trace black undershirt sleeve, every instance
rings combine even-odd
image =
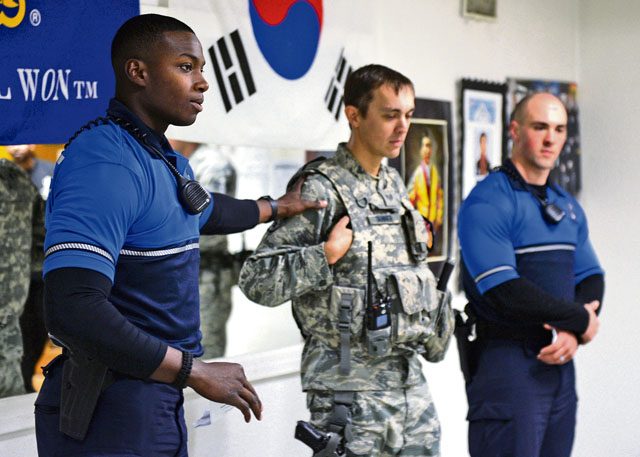
[[[523,321],[530,324],[548,324],[559,329],[573,332],[580,335],[587,329],[589,318],[588,313],[581,304],[557,299],[544,291],[530,280],[523,278],[518,278],[506,282],[490,289],[483,295],[489,305],[493,307],[506,317]]]
[[[125,318],[108,299],[112,285],[107,277],[95,271],[82,268],[60,268],[47,273],[45,277],[45,321],[48,331],[64,343],[80,349],[96,358],[113,370],[139,378],[146,379],[155,371],[162,361],[167,351],[167,344],[141,330]]]
[[[209,218],[199,232],[204,235],[227,234],[241,232],[254,227],[259,223],[259,211],[258,206],[255,200],[241,200],[219,193],[212,193],[214,208]]]
[[[588,303],[595,300],[599,300],[600,305],[596,312],[597,314],[601,313],[605,287],[604,282],[604,276],[601,274],[596,274],[587,277],[576,286],[575,298],[578,303]]]

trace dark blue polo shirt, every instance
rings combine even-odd
[[[200,227],[207,221],[213,209],[213,203],[200,215],[190,215],[182,207],[177,197],[177,182],[165,163],[145,149],[131,134],[110,120],[104,125],[94,126],[71,142],[58,160],[47,205],[44,274],[57,268],[76,267],[94,270],[108,277],[113,283],[110,300],[127,319],[142,329],[174,347],[200,355],[198,276],[199,260],[198,240]],[[194,177],[186,158],[173,151],[165,138],[152,131],[116,100],[112,100],[109,112],[124,118],[148,135],[149,140],[171,160],[182,174],[189,178]]]
[[[582,208],[572,196],[558,187],[552,185],[547,187],[547,199],[565,211],[566,215],[559,224],[548,223],[542,216],[540,202],[519,182],[501,172],[493,172],[476,186],[462,204],[459,214],[458,229],[464,267],[467,273],[464,281],[465,291],[479,316],[491,321],[504,321],[482,299],[481,295],[504,282],[521,277],[528,279],[556,298],[569,301],[574,301],[575,285],[590,275],[603,273],[588,237],[587,221]]]

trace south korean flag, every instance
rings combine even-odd
[[[143,7],[143,11],[174,16],[183,21],[195,31],[202,44],[206,62],[204,74],[211,87],[205,95],[205,104],[194,125],[186,128],[169,127],[167,136],[186,140],[218,144],[280,148],[331,149],[349,137],[348,123],[339,115],[343,108],[342,93],[347,76],[352,69],[378,61],[374,46],[374,36],[372,11],[366,0],[352,0],[344,2],[313,0],[202,0],[195,2],[184,0],[172,0],[169,8]]]

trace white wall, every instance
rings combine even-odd
[[[459,0],[405,0],[392,2],[377,0],[377,46],[381,53],[381,63],[399,70],[414,81],[418,97],[453,100],[457,98],[455,82],[464,76],[494,81],[503,81],[507,76],[575,80],[577,73],[577,0],[535,0],[498,0],[498,19],[494,22],[477,21],[461,18]]]
[[[578,362],[580,408],[575,456],[605,456],[640,457],[640,370],[638,353],[640,313],[638,295],[638,262],[640,258],[638,185],[640,155],[637,150],[640,100],[640,2],[633,0],[583,0],[580,4],[580,36],[579,69],[584,189],[582,199],[590,220],[591,237],[606,271],[606,289],[600,334],[594,342],[580,354]]]

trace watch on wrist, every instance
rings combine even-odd
[[[266,200],[269,204],[271,208],[271,216],[267,222],[272,222],[276,220],[278,212],[278,202],[270,196],[266,195],[261,197],[257,200]]]

